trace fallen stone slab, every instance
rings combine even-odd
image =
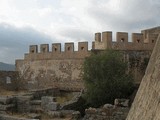
[[[60,110],[64,116],[69,116],[70,115],[71,116],[74,111],[75,113],[75,110]]]
[[[48,96],[45,96],[41,97],[41,99],[42,105],[44,103],[45,104],[51,102],[55,102],[56,100],[56,98],[54,97]]]
[[[56,105],[55,106],[56,101],[55,103],[55,97],[45,96],[44,95],[41,99],[41,105],[42,109],[47,110],[55,109]]]
[[[25,96],[18,95],[20,96],[16,96],[18,102],[19,101],[25,101],[28,100],[26,101],[31,100],[33,99],[33,96],[31,95],[23,95]]]
[[[30,104],[33,105],[41,105],[41,100],[34,100],[30,101]]]
[[[72,118],[73,120],[77,120],[81,118],[81,113],[78,111],[76,111],[72,113]]]
[[[0,96],[0,104],[9,104],[13,102],[14,97],[10,96]]]
[[[48,111],[47,114],[51,117],[55,118],[59,118],[63,117],[63,115],[61,111]]]
[[[0,114],[0,120],[41,120],[39,119],[34,119],[24,118],[20,118],[15,116],[5,115],[4,114]]]
[[[39,114],[31,113],[27,115],[29,118],[34,119],[41,119],[41,115]]]
[[[6,111],[16,106],[14,105],[16,104],[10,104],[8,105],[0,105],[0,111]]]
[[[97,113],[97,109],[96,108],[92,108],[90,107],[89,109],[85,109],[85,113],[88,114],[96,114]]]
[[[19,96],[15,97],[17,98],[17,108],[18,112],[23,113],[29,112],[30,110],[30,106],[31,108],[30,102],[33,98],[33,96]]]

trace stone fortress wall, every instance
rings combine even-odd
[[[127,118],[126,120],[159,120],[160,118],[160,97],[160,76],[159,72],[160,70],[160,33],[159,34],[159,38],[158,36],[157,41],[154,48],[149,62],[143,78],[137,93],[131,108]]]
[[[52,44],[52,51],[49,51],[49,44],[44,44],[40,45],[40,53],[37,45],[31,45],[29,49],[29,53],[25,54],[24,59],[22,60],[16,60],[16,70],[20,72],[20,77],[26,81],[27,81],[27,89],[36,89],[48,87],[57,87],[61,89],[68,90],[74,90],[72,91],[83,89],[84,85],[81,76],[81,70],[84,59],[91,54],[92,51],[108,49],[112,49],[122,51],[124,55],[125,60],[129,62],[128,68],[134,75],[136,82],[140,83],[141,79],[144,74],[144,69],[141,68],[145,67],[144,59],[149,59],[153,48],[159,33],[160,33],[160,27],[144,30],[140,33],[132,33],[132,42],[128,42],[128,33],[122,32],[117,33],[117,42],[112,41],[112,32],[103,32],[101,38],[101,33],[95,33],[95,40],[92,44],[92,50],[88,50],[88,42],[78,42],[78,51],[74,51],[74,43],[65,43],[64,51],[61,50],[61,44],[59,43]]]
[[[160,27],[155,27],[157,28],[146,29],[148,30],[142,30],[141,33],[132,33],[132,37],[131,35],[132,40],[133,41],[129,42],[128,37],[128,33],[126,32],[117,32],[116,35],[116,41],[112,41],[112,32],[109,31],[101,33],[96,33],[95,36],[95,49],[105,49],[107,48],[117,50],[153,50],[153,48],[154,46],[159,33],[160,33]]]
[[[52,44],[52,49],[51,53],[49,50],[49,46],[48,44],[44,44],[40,45],[40,52],[38,52],[38,46],[36,45],[31,45],[28,54],[25,54],[24,60],[16,60],[16,68],[20,73],[20,77],[23,79],[28,81],[28,86],[25,86],[29,89],[35,89],[53,87],[57,87],[61,89],[75,91],[82,89],[84,87],[83,83],[81,79],[81,69],[83,62],[84,58],[90,55],[90,51],[88,51],[88,42],[79,42],[78,45],[78,51],[74,51],[74,43],[65,43],[65,51],[61,51],[61,45],[60,43]]]
[[[61,51],[61,43],[58,43],[52,44],[52,51],[49,51],[49,44],[41,44],[40,47],[40,52],[38,52],[38,46],[36,45],[31,45],[29,49],[29,53],[25,55],[24,59],[29,60],[42,60],[46,59],[44,60],[51,59],[82,59],[87,56],[88,56],[88,42],[79,42],[78,45],[78,51],[74,51],[74,43],[65,43],[65,50],[63,51]]]

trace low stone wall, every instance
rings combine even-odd
[[[28,95],[26,96],[16,96],[17,106],[17,111],[20,113],[25,113],[30,112],[30,102],[33,98],[33,97],[31,94],[30,96]]]
[[[6,113],[8,111],[13,111],[14,108],[15,110],[15,98],[11,96],[0,96],[0,113]]]
[[[42,89],[34,90],[30,90],[30,91],[33,95],[34,99],[42,99],[40,98],[47,95],[48,96],[55,96],[53,97],[61,95],[60,94],[60,90],[57,88],[48,88],[46,89]]]
[[[71,115],[73,111],[64,110],[60,110],[60,104],[56,102],[56,97],[56,96],[60,94],[60,91],[57,89],[52,88],[48,89],[32,91],[25,93],[19,93],[11,95],[5,96],[0,96],[0,120],[31,120],[26,118],[33,118],[38,119],[45,114],[50,117],[60,117],[68,115],[68,114]],[[17,114],[19,117],[18,119],[16,116]],[[25,118],[21,118],[21,117],[25,117]],[[30,115],[33,114],[35,115]],[[54,95],[55,97],[53,97]]]

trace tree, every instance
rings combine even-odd
[[[122,54],[119,53],[121,52],[110,50],[106,50],[106,51],[95,54],[94,53],[89,57],[86,58],[84,62],[83,71],[83,79],[85,82],[85,86],[87,90],[87,91],[84,96],[85,100],[86,98],[87,103],[94,107],[97,107],[106,103],[113,103],[114,99],[117,98],[125,98],[132,92],[133,88],[133,79],[131,75],[127,73],[127,65],[124,61],[123,63],[123,58]]]

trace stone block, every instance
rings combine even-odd
[[[47,96],[43,96],[42,98],[41,96],[41,101],[42,103],[40,104],[46,104],[51,102],[55,102],[55,97]]]
[[[76,120],[80,119],[81,115],[82,114],[78,111],[76,111],[72,113],[72,119],[75,120]]]
[[[90,107],[89,109],[85,109],[85,113],[88,114],[96,114],[97,113],[97,109],[96,108],[92,108]]]
[[[33,105],[41,105],[41,100],[34,100],[30,101],[30,104]]]
[[[106,104],[102,107],[105,109],[110,109],[114,107],[112,104]]]
[[[129,99],[115,99],[114,103],[116,107],[117,106],[124,107],[128,107],[129,105]]]
[[[60,106],[57,102],[53,102],[55,101],[55,97],[45,96],[44,95],[41,99],[41,107],[46,111],[51,111],[58,110]]]
[[[40,119],[41,117],[41,115],[33,113],[29,114],[27,116],[32,119]]]
[[[0,120],[41,120],[39,119],[32,119],[26,118],[22,118],[15,116],[8,115],[0,114]]]
[[[16,104],[10,104],[8,105],[0,105],[0,111],[6,111],[16,106],[14,105]]]
[[[61,111],[50,111],[46,113],[51,117],[56,117],[60,118],[64,116],[63,115]]]
[[[13,102],[14,97],[10,96],[0,96],[0,104],[9,104]]]
[[[30,106],[31,108],[30,103],[30,102],[33,98],[33,96],[19,96],[15,97],[17,98],[17,106],[18,112],[23,113],[30,112]]]
[[[59,110],[60,106],[60,104],[56,102],[52,102],[47,105],[47,110],[52,111],[54,111]]]

